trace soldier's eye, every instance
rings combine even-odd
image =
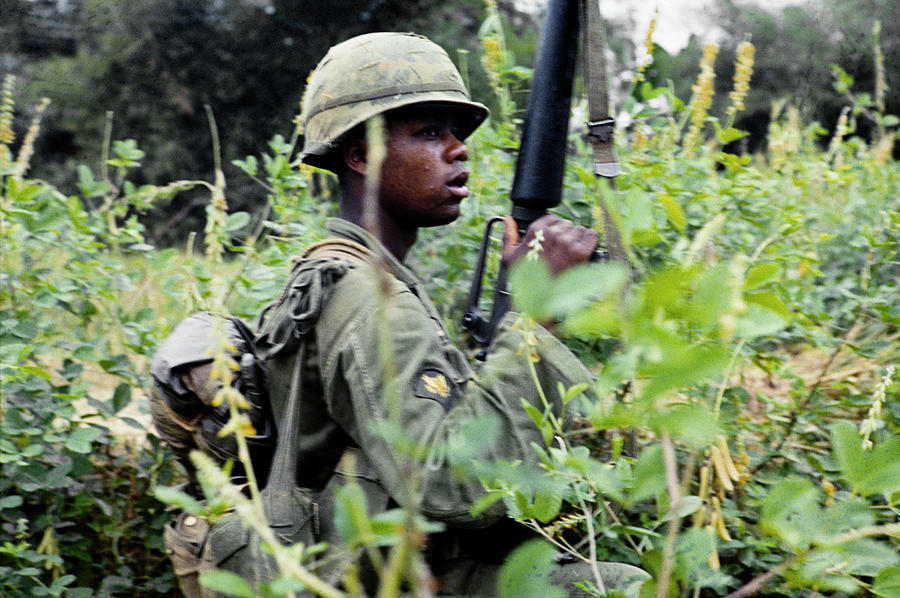
[[[419,135],[429,138],[439,138],[441,134],[441,128],[437,126],[433,125],[428,126],[424,127],[419,131]]]

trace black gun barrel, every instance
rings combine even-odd
[[[521,224],[527,225],[560,203],[561,199],[576,55],[578,51],[578,36],[579,20],[577,0],[550,0],[539,43],[511,194],[513,209],[512,215]]]

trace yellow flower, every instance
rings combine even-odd
[[[714,95],[714,81],[715,77],[714,64],[719,48],[715,43],[709,43],[704,48],[700,66],[701,71],[696,82],[692,87],[693,96],[690,108],[690,127],[683,143],[685,150],[690,154],[698,140]]]
[[[13,94],[15,82],[15,76],[11,75],[7,75],[4,80],[2,90],[0,94],[0,144],[8,145],[14,141],[15,137],[12,127],[14,102],[13,98]]]
[[[850,107],[844,107],[840,115],[836,126],[834,135],[830,142],[825,161],[829,161],[836,156],[835,165],[839,167],[841,164],[840,156],[838,152],[842,145],[844,138],[848,132],[849,115]]]
[[[34,148],[34,143],[37,137],[39,131],[41,118],[43,114],[50,102],[49,98],[42,98],[35,110],[36,112],[20,148],[16,163],[17,168],[16,175],[23,178],[29,167]]]
[[[888,89],[885,72],[884,61],[884,56],[880,45],[881,21],[876,21],[873,28],[873,34],[875,38],[875,43],[874,47],[875,53],[876,78],[875,85],[875,100],[877,109],[883,114],[885,111],[885,96]]]
[[[755,48],[749,41],[744,41],[738,46],[734,77],[734,86],[732,91],[729,96],[732,102],[727,111],[727,115],[734,115],[737,111],[745,110],[744,100],[750,88],[749,84],[753,71]]]
[[[15,79],[14,75],[7,75],[4,80],[2,90],[0,93],[0,167],[7,168],[11,165],[11,152],[8,146],[14,141],[15,137],[12,127],[14,103],[13,94]]]
[[[876,164],[883,166],[887,164],[892,158],[896,133],[892,132],[888,133],[885,133],[877,142],[874,148],[873,155]]]
[[[645,80],[644,74],[653,61],[653,51],[655,46],[653,40],[653,35],[657,24],[658,8],[654,11],[654,15],[650,20],[643,45],[645,55],[637,60],[638,64],[633,83],[638,83]]]

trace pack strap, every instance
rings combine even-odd
[[[615,177],[622,172],[615,153],[614,137],[615,121],[610,111],[603,25],[600,13],[599,0],[580,0],[579,4],[582,24],[584,46],[583,51],[585,82],[588,99],[588,111],[587,134],[592,146],[595,175],[606,178],[611,188],[615,189]],[[604,232],[606,239],[607,250],[611,259],[627,262],[627,256],[621,239],[621,235],[611,216],[605,202],[601,202],[604,219]]]
[[[293,259],[294,262],[325,258],[340,258],[347,259],[358,262],[377,263],[378,259],[377,255],[366,247],[354,241],[342,238],[332,237],[313,244],[306,248],[302,254]]]
[[[297,479],[299,438],[301,397],[302,387],[302,372],[306,355],[305,340],[301,339],[294,366],[288,400],[280,422],[277,444],[272,460],[272,469],[265,488],[289,493],[297,484]]]

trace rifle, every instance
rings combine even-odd
[[[595,151],[595,173],[607,178],[612,186],[619,168],[612,150],[613,119],[608,116],[604,60],[600,28],[598,0],[551,0],[540,37],[510,198],[513,204],[511,214],[523,236],[529,225],[561,202],[570,110],[580,25],[584,23],[586,76],[590,78],[591,121],[586,123]],[[494,225],[504,221],[503,217],[495,217],[488,222],[482,241],[462,321],[463,325],[482,348],[477,358],[484,359],[499,322],[510,307],[510,296],[506,287],[507,269],[501,264],[497,277],[490,315],[486,319],[479,306],[487,254]],[[618,233],[607,216],[606,227],[607,243],[611,251],[618,242]],[[594,259],[606,259],[606,252],[596,252]]]

